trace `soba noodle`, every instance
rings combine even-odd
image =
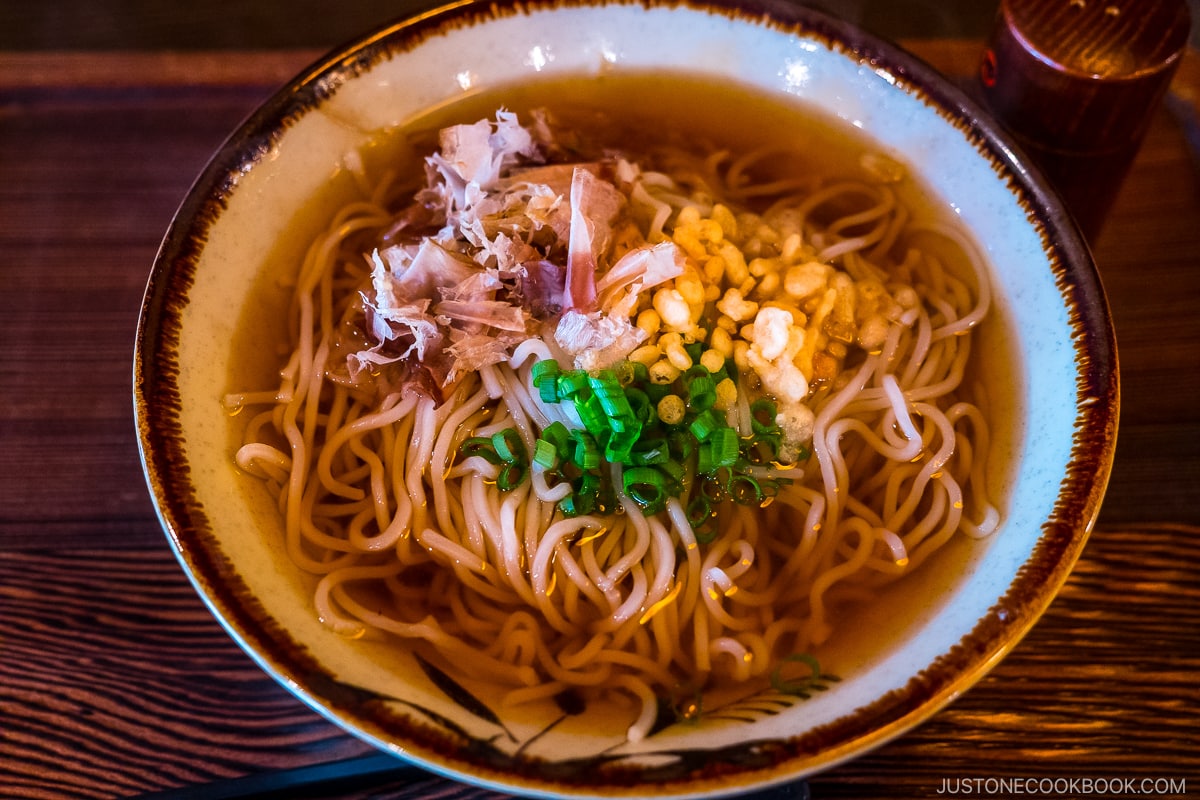
[[[313,602],[322,622],[345,636],[394,636],[465,675],[500,684],[507,705],[577,693],[632,699],[630,739],[647,734],[660,698],[688,697],[718,682],[764,680],[795,654],[817,652],[838,624],[839,602],[869,592],[915,569],[953,536],[982,537],[996,529],[1000,517],[986,495],[987,420],[963,392],[974,327],[988,311],[989,292],[970,242],[952,228],[914,223],[893,189],[903,170],[872,156],[880,181],[842,180],[815,185],[804,176],[769,174],[776,152],[605,154],[565,173],[549,119],[537,116],[526,129],[504,112],[494,121],[447,129],[415,195],[387,176],[339,211],[313,243],[298,273],[290,315],[291,347],[279,390],[227,397],[231,409],[258,405],[236,463],[271,487],[284,519],[285,547],[298,568],[317,576]],[[700,479],[694,441],[676,456],[679,493],[647,503],[623,483],[631,463],[604,460],[587,488],[538,458],[539,443],[555,425],[577,432],[586,427],[568,401],[545,401],[537,377],[545,361],[585,377],[642,363],[646,392],[673,393],[699,363],[726,384],[707,400],[743,445],[764,429],[770,457],[738,461],[697,516],[696,494],[714,490]],[[647,427],[687,435],[683,423],[667,424],[661,399],[640,418]],[[574,496],[598,482],[612,488],[609,506]],[[621,275],[634,252],[650,264]],[[516,451],[508,463],[479,441]],[[439,247],[431,263],[418,250]]]

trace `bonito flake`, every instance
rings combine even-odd
[[[639,173],[624,160],[545,164],[543,154],[554,146],[543,118],[535,115],[533,128],[522,127],[514,113],[500,110],[495,119],[448,127],[439,133],[439,150],[426,158],[426,184],[396,217],[407,222],[390,228],[408,238],[370,253],[371,287],[362,293],[367,332],[376,344],[349,357],[351,377],[366,369],[415,358],[449,365],[438,372],[449,382],[458,374],[506,359],[514,346],[534,334],[555,342],[578,366],[594,370],[623,360],[646,337],[630,320],[641,292],[681,274],[685,255],[671,242],[624,241],[619,255],[613,253],[614,228],[629,216],[629,185],[617,175]],[[423,234],[416,234],[407,219],[430,222]]]

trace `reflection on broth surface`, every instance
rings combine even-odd
[[[664,707],[686,719],[741,691],[806,694],[860,664],[920,618],[929,598],[954,582],[965,555],[998,527],[1017,394],[979,257],[968,237],[899,162],[846,125],[735,86],[676,76],[614,74],[485,91],[376,137],[346,163],[273,255],[255,312],[239,333],[247,359],[232,376],[228,407],[240,409],[236,460],[277,498],[291,561],[313,577],[315,614],[345,636],[394,639],[461,679],[497,684],[504,705],[603,699],[627,707],[627,736],[635,741],[662,724]],[[279,354],[252,343],[283,340]]]

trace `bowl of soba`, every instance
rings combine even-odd
[[[564,0],[518,4],[463,2],[389,24],[325,56],[264,103],[210,160],[167,231],[148,283],[135,347],[134,394],[142,462],[167,538],[189,579],[232,637],[274,678],[320,714],[371,745],[451,778],[520,795],[548,797],[721,797],[784,784],[852,759],[922,723],[981,678],[1033,626],[1071,570],[1098,512],[1112,460],[1118,412],[1117,354],[1103,291],[1087,248],[1060,201],[1010,141],[963,92],[907,52],[823,13],[776,2]]]

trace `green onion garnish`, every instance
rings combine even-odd
[[[497,487],[502,491],[509,491],[520,485],[524,480],[526,476],[528,468],[526,464],[510,463],[506,463],[501,469],[496,482]]]
[[[670,453],[666,440],[661,437],[645,437],[639,440],[630,455],[631,463],[637,466],[657,465],[667,462],[670,458]]]
[[[560,459],[568,458],[570,439],[570,431],[564,424],[558,421],[554,421],[547,427],[542,432],[540,439],[545,441],[554,446]]]
[[[459,453],[464,457],[482,457],[490,463],[501,467],[496,480],[497,487],[503,491],[511,491],[523,482],[528,472],[528,456],[518,432],[513,428],[508,428],[489,437],[470,437],[459,446]]]
[[[697,365],[687,370],[680,379],[683,384],[686,404],[689,410],[700,412],[710,409],[716,403],[716,384],[711,373],[703,366]]]
[[[664,475],[653,467],[634,467],[626,470],[623,475],[623,481],[625,492],[644,509],[652,513],[665,507],[667,496]]]
[[[568,495],[558,502],[558,508],[568,517],[573,517],[585,514],[590,513],[594,507],[595,501],[595,494],[590,495],[580,491],[576,491]]]
[[[488,437],[470,437],[460,445],[459,451],[465,457],[482,457],[490,463],[496,465],[503,463],[503,459],[496,453],[492,439]]]
[[[536,443],[533,459],[533,463],[545,469],[553,469],[558,466],[560,458],[557,447],[551,442],[544,438],[539,438]]]
[[[564,373],[556,380],[559,396],[565,398],[572,397],[578,392],[588,386],[588,377],[586,373],[579,370]]]
[[[686,515],[689,523],[695,528],[704,524],[713,513],[711,504],[707,497],[702,494],[698,494],[691,500],[686,509]]]
[[[504,462],[524,461],[526,457],[524,446],[517,431],[513,428],[508,428],[493,435],[491,440],[496,453]]]
[[[561,371],[557,361],[547,359],[536,362],[531,369],[531,379],[534,387],[538,389],[541,402],[552,403],[557,402],[559,398],[557,379]]]
[[[574,448],[572,459],[579,468],[586,471],[598,468],[600,464],[600,452],[595,440],[587,431],[572,431],[571,438]]]
[[[738,503],[744,505],[760,505],[765,498],[764,494],[757,480],[751,476],[743,473],[739,474],[735,473],[730,476],[725,485],[729,496]]]
[[[750,464],[764,465],[775,461],[778,457],[781,445],[781,436],[777,434],[757,434],[742,441],[741,450],[743,456]]]
[[[707,443],[712,447],[712,461],[716,468],[733,466],[737,460],[740,452],[739,447],[740,440],[736,431],[730,427],[725,427],[714,430]]]
[[[630,361],[591,374],[578,369],[563,369],[550,358],[533,364],[529,377],[542,403],[570,403],[583,429],[570,429],[558,421],[548,426],[536,441],[532,462],[573,489],[557,506],[567,516],[592,513],[610,513],[618,508],[618,487],[647,514],[662,511],[669,496],[681,497],[699,541],[710,541],[718,535],[717,508],[729,499],[744,504],[761,504],[773,497],[788,480],[751,475],[750,470],[776,461],[783,435],[776,421],[776,404],[768,398],[755,401],[751,406],[753,434],[743,440],[715,408],[717,383],[738,373],[728,358],[715,374],[698,361],[704,346],[698,342],[685,346],[695,365],[670,382],[654,383],[645,364]],[[479,455],[501,466],[500,488],[520,483],[529,466],[520,437],[510,430],[489,438],[464,442],[462,453]],[[611,465],[622,465],[620,487],[613,486]],[[671,394],[669,414],[659,404]]]
[[[776,404],[772,400],[765,398],[760,398],[750,405],[752,429],[754,433],[765,433],[778,432],[779,428],[776,421],[777,411]]]
[[[710,408],[700,413],[690,422],[688,429],[698,442],[706,442],[715,431],[727,425],[726,421],[715,411]]]

